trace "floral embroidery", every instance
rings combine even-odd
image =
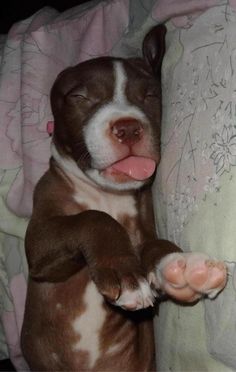
[[[214,134],[214,141],[211,145],[212,152],[210,157],[213,161],[216,168],[216,173],[221,175],[225,172],[230,172],[232,166],[236,166],[236,131],[234,127],[230,126],[224,126],[222,132]]]

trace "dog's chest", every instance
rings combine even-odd
[[[136,245],[140,243],[140,232],[138,226],[138,213],[137,204],[135,198],[132,194],[126,194],[121,195],[108,192],[95,188],[87,184],[81,184],[77,186],[73,195],[73,199],[81,210],[96,210],[104,212],[108,214],[119,222],[125,227],[128,232],[133,243]]]
[[[123,196],[108,193],[88,187],[86,188],[80,188],[74,195],[74,199],[78,204],[82,206],[86,209],[90,209],[102,211],[107,213],[115,219],[118,220],[122,219],[124,216],[128,216],[131,218],[137,217],[137,210],[135,201],[133,197],[129,195],[121,195]]]

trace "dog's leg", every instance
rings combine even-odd
[[[154,298],[153,294],[147,281],[144,277],[139,258],[134,251],[127,232],[119,223],[106,213],[92,210],[77,215],[52,217],[40,223],[33,218],[30,223],[26,237],[26,249],[29,266],[29,274],[32,279],[38,281],[57,282],[64,281],[77,272],[83,267],[87,265],[91,277],[94,281],[99,291],[111,302],[118,306],[132,310],[139,308],[147,307],[153,304]]]

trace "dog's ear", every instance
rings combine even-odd
[[[151,66],[153,72],[156,77],[160,78],[161,74],[161,67],[163,58],[165,51],[165,41],[166,29],[165,25],[161,24],[152,28],[145,37],[143,43],[143,55],[145,62]]]

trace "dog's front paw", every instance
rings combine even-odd
[[[123,308],[123,309],[130,310],[137,310],[149,307],[154,305],[155,298],[156,294],[156,291],[152,289],[151,288],[147,280],[143,278],[140,278],[137,280],[137,284],[135,288],[130,287],[125,285],[122,289],[119,297],[114,303],[114,304]]]
[[[206,295],[210,298],[214,298],[225,286],[227,281],[227,272],[226,265],[221,261],[217,261],[202,253],[173,253],[164,257],[156,267],[154,271],[150,272],[148,276],[149,283],[157,289],[166,293],[179,301],[192,302]]]
[[[154,305],[155,298],[156,294],[155,290],[151,288],[147,280],[142,276],[134,271],[128,271],[113,269],[104,268],[97,271],[95,277],[93,278],[96,284],[99,291],[109,302],[126,310],[133,311],[149,307]]]

